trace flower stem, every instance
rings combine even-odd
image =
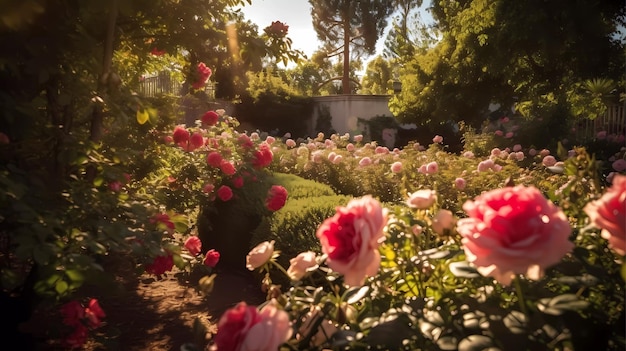
[[[268,261],[271,263],[283,273],[288,277],[289,277],[289,275],[285,269],[279,264],[275,261],[273,260]]]
[[[518,302],[520,306],[521,311],[524,315],[528,317],[528,312],[523,294],[521,285],[519,275],[516,274],[514,280],[516,294],[518,298]]]

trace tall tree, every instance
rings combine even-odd
[[[517,97],[519,110],[529,117],[542,113],[547,120],[550,114],[563,118],[568,107],[567,95],[583,80],[599,77],[614,78],[624,76],[624,34],[617,31],[618,26],[623,26],[626,4],[622,2],[582,0],[557,0],[548,2],[537,0],[518,2],[510,1],[458,0],[433,2],[430,10],[443,37],[436,46],[423,53],[418,53],[405,66],[401,75],[403,91],[391,99],[390,106],[392,112],[404,120],[423,124],[454,120],[462,120],[480,123],[490,102],[497,102],[510,106]]]
[[[365,74],[361,82],[361,94],[376,94],[383,95],[388,94],[393,90],[392,80],[393,80],[391,67],[388,61],[381,56],[378,56],[369,62],[366,69]]]
[[[327,51],[328,56],[343,55],[342,93],[347,94],[351,93],[349,72],[350,68],[351,52],[357,56],[374,53],[377,40],[382,35],[387,23],[387,18],[392,14],[394,1],[388,0],[308,0],[312,6],[311,10],[313,25],[319,39],[331,49]]]

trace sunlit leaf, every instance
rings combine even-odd
[[[477,271],[475,267],[471,266],[469,262],[465,261],[461,261],[457,262],[453,262],[449,264],[450,271],[457,277],[462,278],[476,278],[481,276],[479,272]]]
[[[140,109],[142,110],[137,110],[136,116],[137,122],[141,125],[145,124],[149,119],[150,116],[147,110],[145,109]]]
[[[560,315],[567,311],[574,311],[581,310],[585,308],[589,305],[589,302],[582,300],[574,294],[564,294],[551,298],[544,298],[540,300],[537,305],[538,308],[541,312],[552,315]]]

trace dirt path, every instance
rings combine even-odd
[[[149,350],[154,351],[179,351],[185,343],[195,344],[200,351],[206,346],[217,329],[216,324],[223,311],[241,301],[245,301],[251,304],[263,303],[265,297],[260,288],[260,281],[244,269],[216,270],[217,275],[212,293],[206,297],[196,290],[198,278],[175,269],[160,280],[145,273],[138,280],[130,269],[121,269],[117,273],[120,285],[114,292],[94,292],[107,315],[105,319],[106,324],[98,329],[99,333],[89,340],[84,349],[90,351],[112,350],[131,351]],[[38,350],[62,350],[61,346],[48,343]],[[29,326],[33,329],[39,328],[35,325]]]

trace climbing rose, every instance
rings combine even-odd
[[[197,65],[195,74],[197,79],[197,80],[192,83],[192,87],[195,89],[201,89],[205,85],[207,81],[210,77],[212,73],[211,69],[206,66],[205,63],[201,62]]]
[[[472,201],[468,200],[463,207],[469,218],[460,219],[457,223],[457,231],[461,234],[467,260],[475,265],[481,274],[492,277],[504,285],[509,285],[514,274],[525,274],[528,278],[536,280],[542,277],[545,268],[559,262],[564,255],[572,250],[574,246],[569,240],[571,229],[567,218],[561,210],[545,198],[536,187],[519,186],[497,189],[481,194]]]
[[[231,188],[226,185],[223,185],[218,188],[217,193],[218,197],[223,201],[227,201],[231,199],[233,197],[233,193]]]
[[[184,246],[189,252],[190,254],[194,256],[198,255],[201,251],[202,243],[199,237],[195,236],[192,235],[185,240]]]
[[[380,264],[380,255],[378,249],[379,245],[384,239],[383,229],[387,221],[387,212],[376,199],[369,195],[359,198],[353,199],[344,207],[337,207],[335,215],[325,220],[317,229],[316,236],[320,241],[323,253],[328,255],[327,264],[333,270],[344,275],[344,283],[349,286],[363,285],[366,277],[375,275],[378,271]]]
[[[146,272],[152,274],[159,276],[163,274],[168,271],[171,271],[173,267],[173,259],[172,255],[167,255],[157,256],[152,263],[146,266]]]
[[[262,266],[271,259],[274,252],[274,245],[275,241],[274,240],[270,241],[265,241],[259,244],[251,250],[248,254],[246,258],[246,266],[249,270],[253,270]]]
[[[284,311],[278,308],[275,300],[272,300],[259,311],[256,307],[247,305],[244,301],[240,302],[234,307],[229,309],[223,314],[218,323],[218,331],[214,338],[214,344],[210,349],[216,351],[229,351],[233,350],[242,351],[274,351],[278,350],[280,345],[287,341],[291,337],[292,333],[289,315]]]
[[[287,191],[283,186],[277,185],[273,185],[268,191],[266,202],[266,207],[271,211],[277,211],[281,209],[285,204],[288,195]]]
[[[219,115],[214,111],[207,111],[201,118],[202,125],[205,127],[214,125],[218,122],[219,118]]]
[[[216,266],[219,261],[220,257],[220,253],[214,249],[210,249],[205,255],[204,261],[203,262],[205,266],[212,267],[212,268]]]
[[[626,175],[616,174],[613,178],[613,183],[598,200],[593,201],[587,204],[584,208],[585,213],[589,216],[591,223],[596,227],[602,229],[601,236],[608,241],[610,248],[620,255],[626,255]]]

